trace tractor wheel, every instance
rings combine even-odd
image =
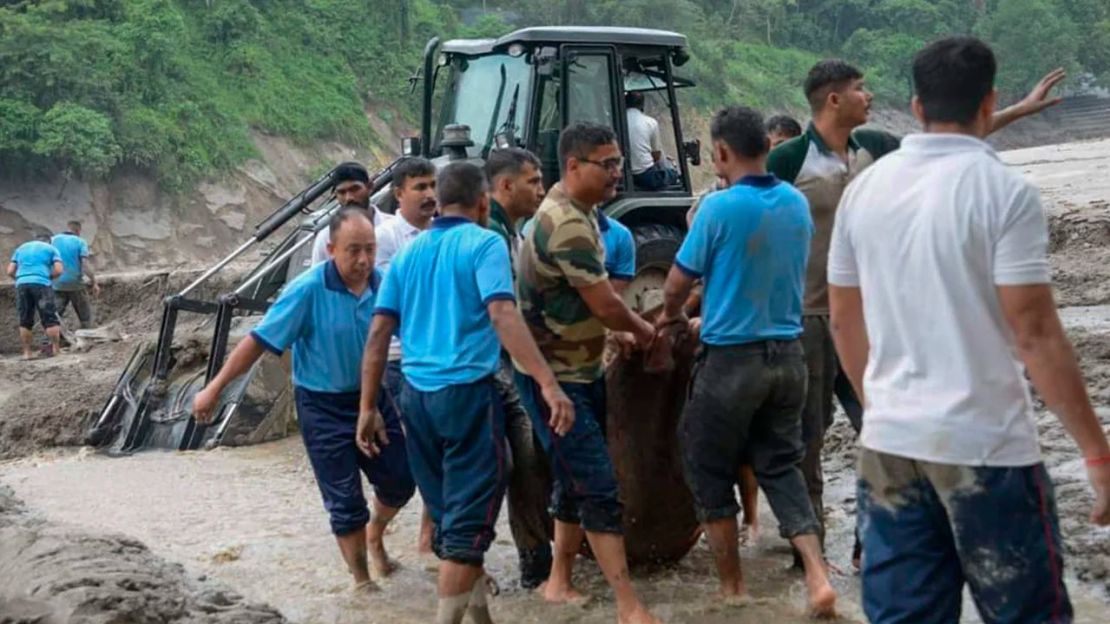
[[[697,541],[700,531],[694,510],[692,496],[685,484],[677,441],[677,425],[683,407],[693,358],[693,344],[682,344],[675,351],[675,370],[660,374],[645,372],[642,357],[633,357],[627,361],[617,358],[607,367],[608,425],[608,442],[624,505],[624,518],[627,554],[631,564],[672,563],[683,558]],[[662,286],[683,237],[682,230],[669,226],[654,224],[635,227],[633,231],[637,249],[637,274],[624,297],[631,307],[641,312],[649,312],[662,301]]]
[[[624,293],[625,302],[636,311],[647,312],[660,303],[663,283],[684,237],[683,231],[676,227],[662,224],[645,224],[632,227],[636,251],[636,276]]]

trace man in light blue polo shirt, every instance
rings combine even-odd
[[[381,449],[383,419],[376,406],[387,361],[390,336],[400,328],[403,383],[400,406],[406,426],[408,453],[413,475],[435,524],[434,552],[440,558],[437,624],[458,624],[467,613],[479,624],[490,622],[483,571],[484,556],[494,537],[494,528],[507,483],[505,416],[494,376],[499,367],[501,346],[540,383],[552,412],[551,425],[562,436],[573,425],[573,407],[540,354],[515,305],[508,249],[499,235],[485,228],[489,215],[488,185],[483,170],[470,163],[455,162],[440,170],[436,187],[442,216],[394,258],[379,295],[364,361],[358,439],[366,453]]]
[[[636,255],[634,238],[630,229],[620,222],[605,215],[599,208],[597,212],[598,228],[601,234],[601,240],[605,258],[604,264],[610,283],[617,294],[621,294],[635,277],[636,269]],[[528,237],[535,225],[535,219],[529,219],[522,228],[522,237]]]
[[[702,344],[679,429],[686,479],[716,560],[722,596],[727,600],[745,600],[747,592],[739,563],[736,486],[739,467],[747,454],[785,536],[803,556],[810,611],[823,618],[835,614],[836,594],[829,582],[818,536],[819,527],[800,467],[803,454],[801,414],[805,399],[807,370],[800,341],[803,287],[813,223],[805,196],[766,172],[767,139],[761,114],[749,108],[732,106],[717,113],[711,123],[715,167],[731,186],[704,198],[664,286],[665,304],[658,326],[686,322],[682,309],[696,279],[704,280],[701,335]]]
[[[355,442],[362,352],[380,283],[380,274],[374,269],[375,249],[374,229],[366,212],[354,206],[339,211],[330,222],[329,261],[312,267],[287,285],[256,328],[238,344],[217,376],[193,399],[197,423],[210,423],[221,393],[231,381],[248,371],[265,350],[279,355],[292,346],[293,376],[297,413],[302,435],[340,550],[358,589],[373,589],[367,555],[377,576],[385,576],[393,569],[382,542],[387,524],[415,492],[399,417],[388,400],[381,402],[383,444],[368,456],[361,453]],[[360,470],[375,487],[373,520],[363,495]],[[387,435],[392,444],[383,443]]]
[[[51,356],[60,350],[60,328],[50,279],[61,274],[64,268],[59,253],[50,243],[50,233],[44,233],[35,240],[24,243],[16,249],[7,268],[7,274],[15,279],[17,291],[17,306],[19,321],[19,331],[24,360],[32,358],[32,332],[36,311],[41,325],[51,341]]]
[[[68,231],[53,236],[51,243],[58,251],[63,263],[63,273],[54,279],[53,287],[58,305],[58,316],[64,316],[67,308],[71,303],[78,318],[81,328],[92,327],[92,310],[84,282],[84,277],[88,276],[94,296],[99,296],[100,288],[91,266],[89,245],[81,236],[82,223],[74,220],[67,223]]]
[[[598,223],[605,252],[605,267],[614,288],[619,295],[635,277],[636,269],[636,260],[634,239],[630,229],[619,221],[608,217],[599,208],[598,213]]]

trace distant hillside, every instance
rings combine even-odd
[[[418,65],[421,48],[430,36],[491,36],[530,24],[626,25],[671,29],[689,35],[693,60],[681,70],[700,84],[681,96],[692,110],[708,111],[728,103],[745,103],[770,110],[805,109],[800,86],[806,70],[820,57],[844,56],[867,69],[870,86],[887,106],[903,107],[909,96],[908,59],[926,42],[945,33],[976,33],[993,43],[1003,64],[998,83],[1006,98],[1021,93],[1047,69],[1063,65],[1090,81],[1110,75],[1110,4],[1103,0],[453,0],[0,0],[0,177],[15,179],[58,173],[67,179],[106,180],[116,171],[142,171],[168,192],[183,192],[260,154],[253,137],[259,134],[281,136],[300,146],[327,140],[381,152],[395,147],[368,122],[364,110],[374,110],[387,126],[414,122],[418,108],[406,81]]]

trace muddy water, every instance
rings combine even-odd
[[[352,596],[298,438],[260,446],[198,453],[149,453],[115,460],[84,452],[64,452],[8,464],[0,468],[0,477],[33,509],[54,520],[100,531],[115,531],[139,538],[157,554],[183,564],[191,575],[211,577],[230,586],[252,600],[268,602],[294,621],[309,623],[413,623],[430,621],[434,614],[434,574],[425,568],[414,552],[420,507],[417,501],[402,511],[388,545],[403,567],[375,597]],[[802,609],[804,592],[800,577],[786,569],[790,556],[763,504],[763,532],[758,544],[741,552],[752,594],[768,600],[741,610],[720,610],[707,598],[714,588],[708,551],[701,544],[678,566],[638,573],[635,580],[647,600],[667,622],[724,623],[806,622]],[[587,608],[549,607],[538,602],[527,592],[514,588],[515,556],[503,515],[498,536],[486,566],[505,589],[492,604],[500,622],[570,622],[588,624],[613,622],[613,604],[592,562],[581,561],[578,579],[584,589],[600,598]],[[830,507],[830,560],[846,569],[851,546],[853,491],[850,472],[840,470],[830,478],[826,499]],[[842,596],[843,621],[860,621],[857,578],[841,573],[833,579]],[[1080,622],[1104,622],[1106,605],[1074,584]]]
[[[0,469],[0,477],[31,508],[52,519],[102,531],[118,531],[141,539],[157,554],[185,565],[190,574],[212,576],[254,600],[268,602],[296,622],[370,622],[413,623],[430,621],[434,615],[434,574],[424,569],[415,552],[420,506],[417,501],[402,511],[388,545],[404,567],[383,585],[383,592],[369,599],[352,596],[298,438],[261,446],[199,453],[149,453],[114,460],[79,451],[12,463]],[[739,611],[718,611],[706,597],[714,590],[708,551],[701,545],[678,566],[637,574],[636,582],[649,602],[669,622],[803,622],[804,590],[799,576],[786,570],[790,558],[784,543],[776,538],[772,519],[767,516],[762,540],[742,553],[753,595],[771,600]],[[486,567],[504,588],[493,604],[501,622],[612,622],[613,604],[592,562],[581,561],[580,585],[600,598],[585,609],[548,607],[515,587],[515,552],[503,517]],[[854,577],[839,575],[835,583],[844,595],[845,621],[859,621]]]

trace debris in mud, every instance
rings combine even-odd
[[[152,554],[145,545],[132,539],[114,535],[95,535],[64,529],[29,516],[7,488],[0,487],[0,622],[48,622],[55,624],[95,622],[276,624],[287,622],[281,614],[269,606],[249,603],[241,596],[213,583],[188,581],[181,566],[166,562]]]

